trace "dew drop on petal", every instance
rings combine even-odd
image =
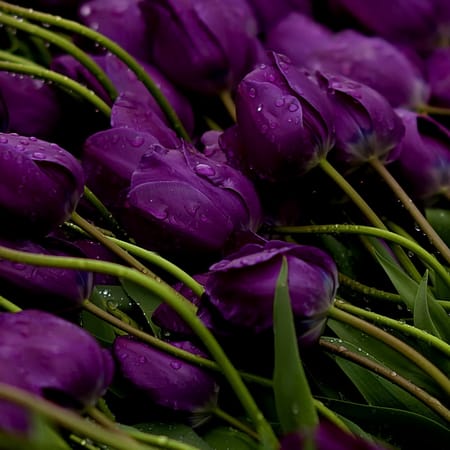
[[[215,171],[214,168],[209,165],[205,164],[199,164],[195,167],[194,171],[200,175],[208,176],[212,176],[215,175]]]

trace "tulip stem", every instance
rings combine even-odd
[[[366,217],[370,224],[377,228],[387,230],[387,227],[379,217],[361,196],[341,174],[324,158],[320,160],[319,165],[324,172],[341,188]],[[403,266],[411,276],[417,280],[421,279],[420,275],[408,256],[401,247],[394,245],[393,250],[395,254]]]
[[[73,412],[48,401],[38,396],[13,386],[4,383],[0,383],[0,398],[17,404],[45,417],[56,424],[77,434],[107,445],[119,450],[148,450],[156,448],[141,445],[135,440],[119,432],[112,432],[85,420],[84,418]]]
[[[229,424],[233,427],[245,433],[251,437],[259,441],[260,439],[259,435],[252,429],[244,423],[240,421],[235,417],[230,415],[220,408],[216,406],[208,409],[208,411]]]
[[[421,114],[426,114],[445,115],[450,115],[450,108],[442,107],[431,105],[424,104],[417,108],[417,112]]]
[[[169,122],[178,135],[186,141],[190,141],[189,135],[182,124],[176,113],[166,98],[153,80],[141,65],[131,55],[115,42],[103,35],[90,28],[68,19],[14,5],[0,0],[0,10],[15,14],[30,19],[35,20],[73,32],[93,41],[113,54],[126,64],[136,75],[152,95],[166,116]]]
[[[22,309],[4,297],[0,295],[0,306],[4,311],[15,313],[21,311]]]
[[[374,236],[391,241],[404,247],[410,250],[422,259],[422,261],[435,271],[449,287],[450,285],[450,273],[436,258],[436,257],[424,249],[417,243],[409,239],[392,232],[373,227],[358,225],[336,224],[330,225],[289,226],[282,226],[274,227],[273,231],[277,233],[290,234],[315,233],[338,234],[338,233],[349,234],[358,234]]]
[[[117,96],[117,92],[112,82],[98,64],[86,53],[66,38],[44,28],[7,14],[0,12],[0,21],[3,25],[23,31],[29,34],[37,36],[54,45],[60,48],[71,55],[90,71],[106,91],[113,101]]]
[[[340,357],[344,358],[370,370],[402,388],[417,398],[447,421],[450,422],[450,412],[440,401],[418,386],[412,383],[408,380],[390,369],[380,364],[375,361],[357,353],[353,352],[343,345],[334,343],[330,340],[321,337],[320,341],[320,345],[324,348],[334,353]]]
[[[225,108],[233,122],[236,122],[236,110],[234,102],[231,96],[231,94],[229,90],[225,90],[220,93],[220,98]]]
[[[333,306],[329,310],[329,317],[338,321],[349,325],[379,340],[410,360],[418,367],[423,370],[425,374],[429,375],[442,389],[450,398],[450,381],[446,375],[437,367],[420,353],[406,343],[378,327]]]
[[[41,68],[42,68],[42,66],[33,61],[22,56],[20,56],[7,52],[9,51],[0,50],[0,59],[5,61],[14,62],[12,63],[26,64]]]
[[[387,184],[402,203],[405,208],[416,222],[445,260],[450,264],[450,249],[434,229],[422,213],[417,207],[412,200],[383,164],[376,158],[369,161],[371,165]]]
[[[403,333],[414,337],[439,350],[448,357],[450,357],[450,345],[444,341],[429,333],[406,323],[393,319],[389,317],[360,308],[342,300],[336,300],[335,305],[338,308],[346,312],[362,317],[382,326],[394,329]]]
[[[33,64],[24,64],[6,61],[0,61],[0,70],[16,73],[24,74],[39,78],[50,82],[54,82],[57,85],[66,89],[66,91],[78,94],[83,98],[87,100],[99,111],[109,118],[111,114],[111,108],[99,97],[92,91],[79,83],[69,78],[58,73]]]

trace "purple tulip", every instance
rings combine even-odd
[[[243,78],[238,87],[236,97],[237,124],[244,151],[243,157],[251,170],[260,177],[274,180],[298,177],[317,165],[321,158],[325,157],[334,143],[334,135],[331,105],[325,93],[285,56],[271,52],[271,65],[261,65]]]
[[[211,373],[199,367],[129,337],[119,336],[114,340],[113,349],[114,355],[118,363],[121,374],[141,393],[158,405],[172,410],[191,413],[197,413],[203,411],[207,412],[209,406],[216,404],[219,387]],[[205,357],[204,353],[188,341],[171,343],[176,347],[199,356]]]
[[[429,56],[426,61],[427,78],[431,89],[431,102],[440,106],[446,107],[450,107],[450,47],[444,47],[442,48],[436,48]]]
[[[352,30],[346,30],[335,34],[333,39],[329,40],[328,44],[316,51],[308,58],[307,65],[312,71],[318,70],[324,72],[337,73],[367,85],[373,88],[386,97],[393,107],[417,107],[427,102],[429,97],[429,88],[420,71],[407,56],[387,41],[378,37],[368,37]]]
[[[304,66],[310,54],[321,49],[331,38],[333,32],[307,15],[296,12],[292,12],[286,16],[270,29],[265,38],[264,45],[267,49],[286,55],[295,65]]]
[[[4,381],[2,374],[6,373],[6,382],[25,389],[35,394],[69,407],[82,408],[93,405],[106,391],[112,380],[114,367],[112,358],[108,351],[101,348],[95,339],[88,333],[77,325],[46,312],[35,310],[25,310],[17,313],[0,313],[0,380]],[[8,376],[10,366],[16,367],[18,376],[15,380]]]
[[[84,300],[89,297],[92,287],[92,273],[70,269],[34,266],[2,259],[0,263],[0,294],[14,302],[23,306],[54,311],[63,311],[79,307]],[[11,241],[0,237],[0,245],[16,250],[44,255],[80,257],[84,256],[76,246],[60,239],[47,237],[37,242],[27,240]]]
[[[67,151],[55,144],[31,137],[25,137],[14,134],[0,133],[0,171],[1,175],[0,190],[0,216],[9,218],[3,224],[7,232],[17,234],[26,232],[26,236],[39,233],[45,234],[68,219],[75,208],[83,192],[84,184],[84,174],[80,163]]]
[[[144,0],[141,5],[149,27],[152,46],[152,59],[166,76],[180,87],[201,93],[212,94],[234,87],[244,74],[258,62],[260,44],[257,38],[257,24],[250,7],[242,0],[233,0],[225,3],[220,0],[187,0],[182,2],[171,0]]]
[[[314,446],[315,450],[383,450],[386,448],[379,444],[362,439],[342,430],[335,425],[326,421],[322,421],[314,432],[310,432],[313,434]],[[306,432],[295,432],[285,435],[280,442],[280,450],[297,450],[305,448],[306,440]]]
[[[316,76],[319,82],[328,93],[333,106],[336,135],[336,143],[334,149],[330,152],[330,156],[346,164],[355,165],[363,164],[373,158],[381,158],[389,162],[398,157],[398,151],[392,152],[404,136],[405,131],[403,123],[387,100],[375,90],[367,86],[340,75],[317,72]]]
[[[251,182],[238,171],[229,166],[215,161],[202,154],[192,147],[185,145],[180,149],[169,149],[154,144],[143,157],[133,175],[121,216],[125,227],[134,238],[142,245],[153,250],[162,252],[177,259],[192,254],[205,256],[220,253],[234,233],[244,230],[256,231],[261,222],[261,211],[258,196]]]
[[[304,344],[310,344],[318,339],[325,323],[327,312],[333,301],[338,285],[336,265],[329,255],[318,248],[273,240],[263,245],[257,244],[249,244],[210,267],[209,275],[205,285],[205,291],[210,302],[221,316],[228,324],[259,333],[271,328],[273,321],[273,303],[277,281],[283,258],[287,258],[288,268],[288,283],[294,317],[297,323],[300,342]]]
[[[400,157],[393,164],[393,170],[397,170],[401,178],[407,185],[412,196],[430,202],[440,194],[450,195],[450,131],[435,120],[428,116],[419,114],[411,111],[398,109],[397,112],[404,124],[406,130],[405,135],[399,146]]]

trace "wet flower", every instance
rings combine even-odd
[[[40,267],[2,259],[0,263],[0,294],[21,306],[54,311],[63,311],[79,307],[84,300],[89,297],[92,287],[92,273],[70,269],[47,267]],[[48,237],[35,242],[28,240],[7,240],[0,237],[0,245],[17,250],[45,255],[81,257],[85,255],[80,252],[77,247],[68,242],[58,239]]]
[[[398,156],[398,151],[392,152],[397,146],[403,137],[405,131],[403,123],[387,100],[380,94],[372,88],[339,75],[318,72],[316,76],[319,82],[328,93],[333,106],[336,137],[336,145],[330,153],[330,157],[351,165],[357,165],[368,161],[372,158],[381,158],[390,162]]]
[[[257,24],[250,7],[243,0],[233,0],[225,3],[220,0],[190,0],[182,2],[170,0],[144,1],[140,4],[149,27],[152,46],[151,58],[166,75],[179,86],[189,90],[210,94],[232,88],[258,60],[261,46],[257,38]]]
[[[19,376],[16,380],[6,377],[5,382],[20,387],[61,405],[78,409],[94,405],[107,389],[113,377],[113,361],[108,351],[101,348],[95,339],[87,332],[75,324],[46,312],[31,309],[15,313],[0,313],[0,377],[2,382],[4,370],[13,364],[16,368]]]
[[[75,208],[83,192],[84,184],[84,174],[80,163],[67,151],[55,144],[31,137],[25,137],[14,134],[0,133],[0,156],[1,162],[0,171],[1,175],[0,190],[0,215],[9,219],[2,222],[1,228],[6,232],[16,235],[45,234],[68,219]]]
[[[256,231],[261,221],[261,210],[257,194],[251,182],[236,169],[208,158],[193,147],[184,144],[181,149],[169,149],[154,144],[141,159],[137,168],[133,173],[130,186],[121,215],[124,226],[139,244],[177,259],[186,257],[192,252],[197,255],[209,256],[221,253],[228,240],[238,231],[247,230]]]
[[[317,248],[274,240],[263,245],[249,244],[210,267],[209,274],[204,288],[208,299],[226,323],[259,333],[271,328],[273,321],[273,303],[277,281],[283,258],[286,257],[288,265],[288,281],[292,307],[300,342],[304,344],[311,344],[318,339],[325,323],[327,312],[333,301],[338,286],[336,265],[329,255]]]
[[[191,413],[207,412],[208,407],[216,404],[219,387],[212,374],[204,369],[129,337],[120,336],[115,339],[113,346],[114,355],[118,363],[121,374],[142,394],[158,405],[172,410]],[[205,357],[206,355],[189,341],[171,342],[176,347],[196,355]]]
[[[393,164],[392,168],[397,171],[412,196],[430,202],[440,194],[450,195],[450,133],[448,129],[429,116],[398,108],[397,113],[404,123],[406,131],[403,139],[399,144],[399,158]]]
[[[418,68],[413,64],[409,58],[392,44],[382,38],[365,36],[352,30],[344,30],[334,35],[333,39],[329,40],[328,44],[316,51],[309,57],[306,65],[313,71],[317,70],[332,73],[337,73],[367,85],[373,88],[386,97],[393,107],[417,107],[427,102],[429,97],[429,88]]]
[[[302,71],[293,65],[287,57],[271,52],[271,65],[263,64],[245,76],[238,86],[236,97],[236,107],[238,130],[244,151],[243,157],[251,170],[262,178],[277,180],[296,177],[303,174],[318,164],[321,158],[325,157],[334,143],[334,135],[331,106],[327,97],[315,83]]]

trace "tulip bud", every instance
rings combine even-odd
[[[45,234],[69,218],[76,206],[83,192],[84,184],[84,174],[80,163],[68,152],[55,144],[40,140],[33,137],[25,137],[14,134],[0,133],[0,169],[1,173],[0,194],[0,214],[4,219],[1,226],[5,231],[16,235],[24,233],[28,236],[32,234]]]
[[[318,248],[273,240],[263,245],[249,244],[210,267],[209,275],[206,281],[205,290],[210,303],[226,322],[232,325],[258,333],[271,329],[273,322],[273,302],[278,278],[283,258],[287,258],[289,291],[294,317],[298,327],[298,337],[303,344],[310,344],[318,339],[325,323],[327,312],[333,301],[338,285],[336,265],[329,255]]]
[[[94,405],[105,392],[112,380],[113,372],[113,361],[108,351],[101,348],[95,339],[88,333],[77,325],[45,312],[34,310],[26,310],[16,313],[0,313],[0,381],[19,387],[66,407],[82,408]],[[14,372],[18,375],[15,379],[9,375],[11,365],[17,368]],[[2,421],[0,428],[4,428]]]
[[[134,387],[157,405],[176,411],[192,413],[207,412],[208,406],[216,403],[219,388],[212,374],[206,370],[129,337],[120,336],[115,339],[113,346],[113,351],[119,365],[119,369],[123,376],[132,383]],[[175,347],[205,357],[204,353],[188,341],[172,342]]]
[[[262,64],[243,78],[238,87],[236,97],[236,108],[239,136],[242,141],[244,154],[248,167],[261,177],[274,180],[298,177],[317,165],[321,158],[325,157],[333,144],[334,136],[331,107],[328,98],[314,82],[302,71],[293,65],[287,57],[271,52],[271,65]]]

